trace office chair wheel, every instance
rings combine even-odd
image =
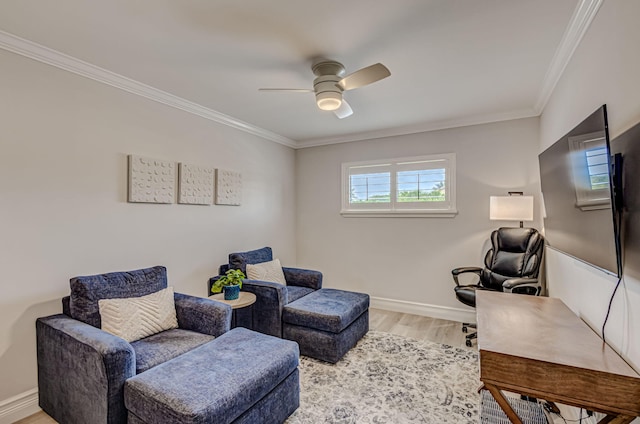
[[[467,347],[472,347],[472,343],[471,339],[467,339],[465,344],[466,344]]]
[[[465,326],[462,327],[462,332],[465,333],[469,332],[468,331],[468,328]]]

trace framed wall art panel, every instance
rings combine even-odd
[[[178,168],[179,178],[178,203],[183,204],[209,205],[213,204],[214,180],[215,169],[211,168],[188,164],[180,163]]]
[[[232,171],[217,169],[216,172],[216,188],[215,205],[232,205],[237,206],[241,204],[242,186],[242,178],[241,173]]]
[[[175,184],[176,180],[175,163],[168,161],[135,155],[129,155],[128,158],[128,201],[135,203],[152,203],[169,204],[174,203],[175,193]]]

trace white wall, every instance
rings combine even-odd
[[[570,130],[583,119],[603,104],[607,103],[610,135],[612,139],[640,121],[640,26],[637,21],[640,14],[640,2],[633,0],[608,0],[602,6],[555,89],[541,117],[540,136],[540,152]],[[604,320],[609,299],[617,280],[578,262],[562,254],[548,250],[547,265],[550,295],[560,298],[586,321],[599,330]],[[636,368],[640,370],[640,281],[627,277],[615,299],[606,331],[607,341],[619,350]]]
[[[501,226],[513,226],[510,222],[493,222],[489,220],[489,196],[506,195],[508,191],[519,190],[539,197],[537,154],[539,120],[534,118],[525,119],[365,141],[301,149],[297,151],[297,254],[299,265],[322,270],[325,277],[325,286],[366,292],[375,297],[392,301],[383,303],[385,307],[444,317],[473,317],[472,309],[467,308],[455,299],[450,270],[458,266],[482,265],[483,247],[492,229]],[[357,218],[341,216],[341,163],[347,162],[456,152],[457,172],[457,206],[459,213],[455,218]]]
[[[69,293],[69,277],[161,265],[168,267],[169,281],[178,292],[206,296],[206,280],[217,273],[217,265],[226,262],[228,252],[270,245],[285,264],[295,264],[295,153],[291,149],[43,64],[0,50],[0,268],[0,402],[36,387],[35,318],[61,311],[60,299]],[[243,201],[241,207],[215,206],[135,204],[127,203],[127,154],[135,154],[238,171],[243,175]]]

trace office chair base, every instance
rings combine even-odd
[[[467,334],[469,335],[465,336],[466,340],[465,343],[467,347],[472,347],[472,340],[476,338],[477,338],[477,332],[473,332],[475,333]]]
[[[467,347],[472,347],[472,340],[478,337],[476,332],[473,333],[468,334],[465,336],[466,340],[465,343]],[[462,332],[464,333],[468,333],[468,328],[477,328],[477,325],[474,323],[464,323],[463,321],[462,326]]]
[[[463,333],[467,333],[468,332],[468,328],[477,328],[477,325],[474,323],[467,323],[463,322],[462,325],[462,331]]]

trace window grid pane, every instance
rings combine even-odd
[[[406,171],[401,171],[397,172],[397,202],[442,202],[446,200],[445,183],[446,173],[444,168],[431,169]]]
[[[350,203],[390,203],[391,189],[390,172],[382,173],[360,174],[350,176]]]
[[[585,152],[591,190],[605,190],[609,188],[608,164],[606,154],[606,148],[602,147],[591,149]]]

